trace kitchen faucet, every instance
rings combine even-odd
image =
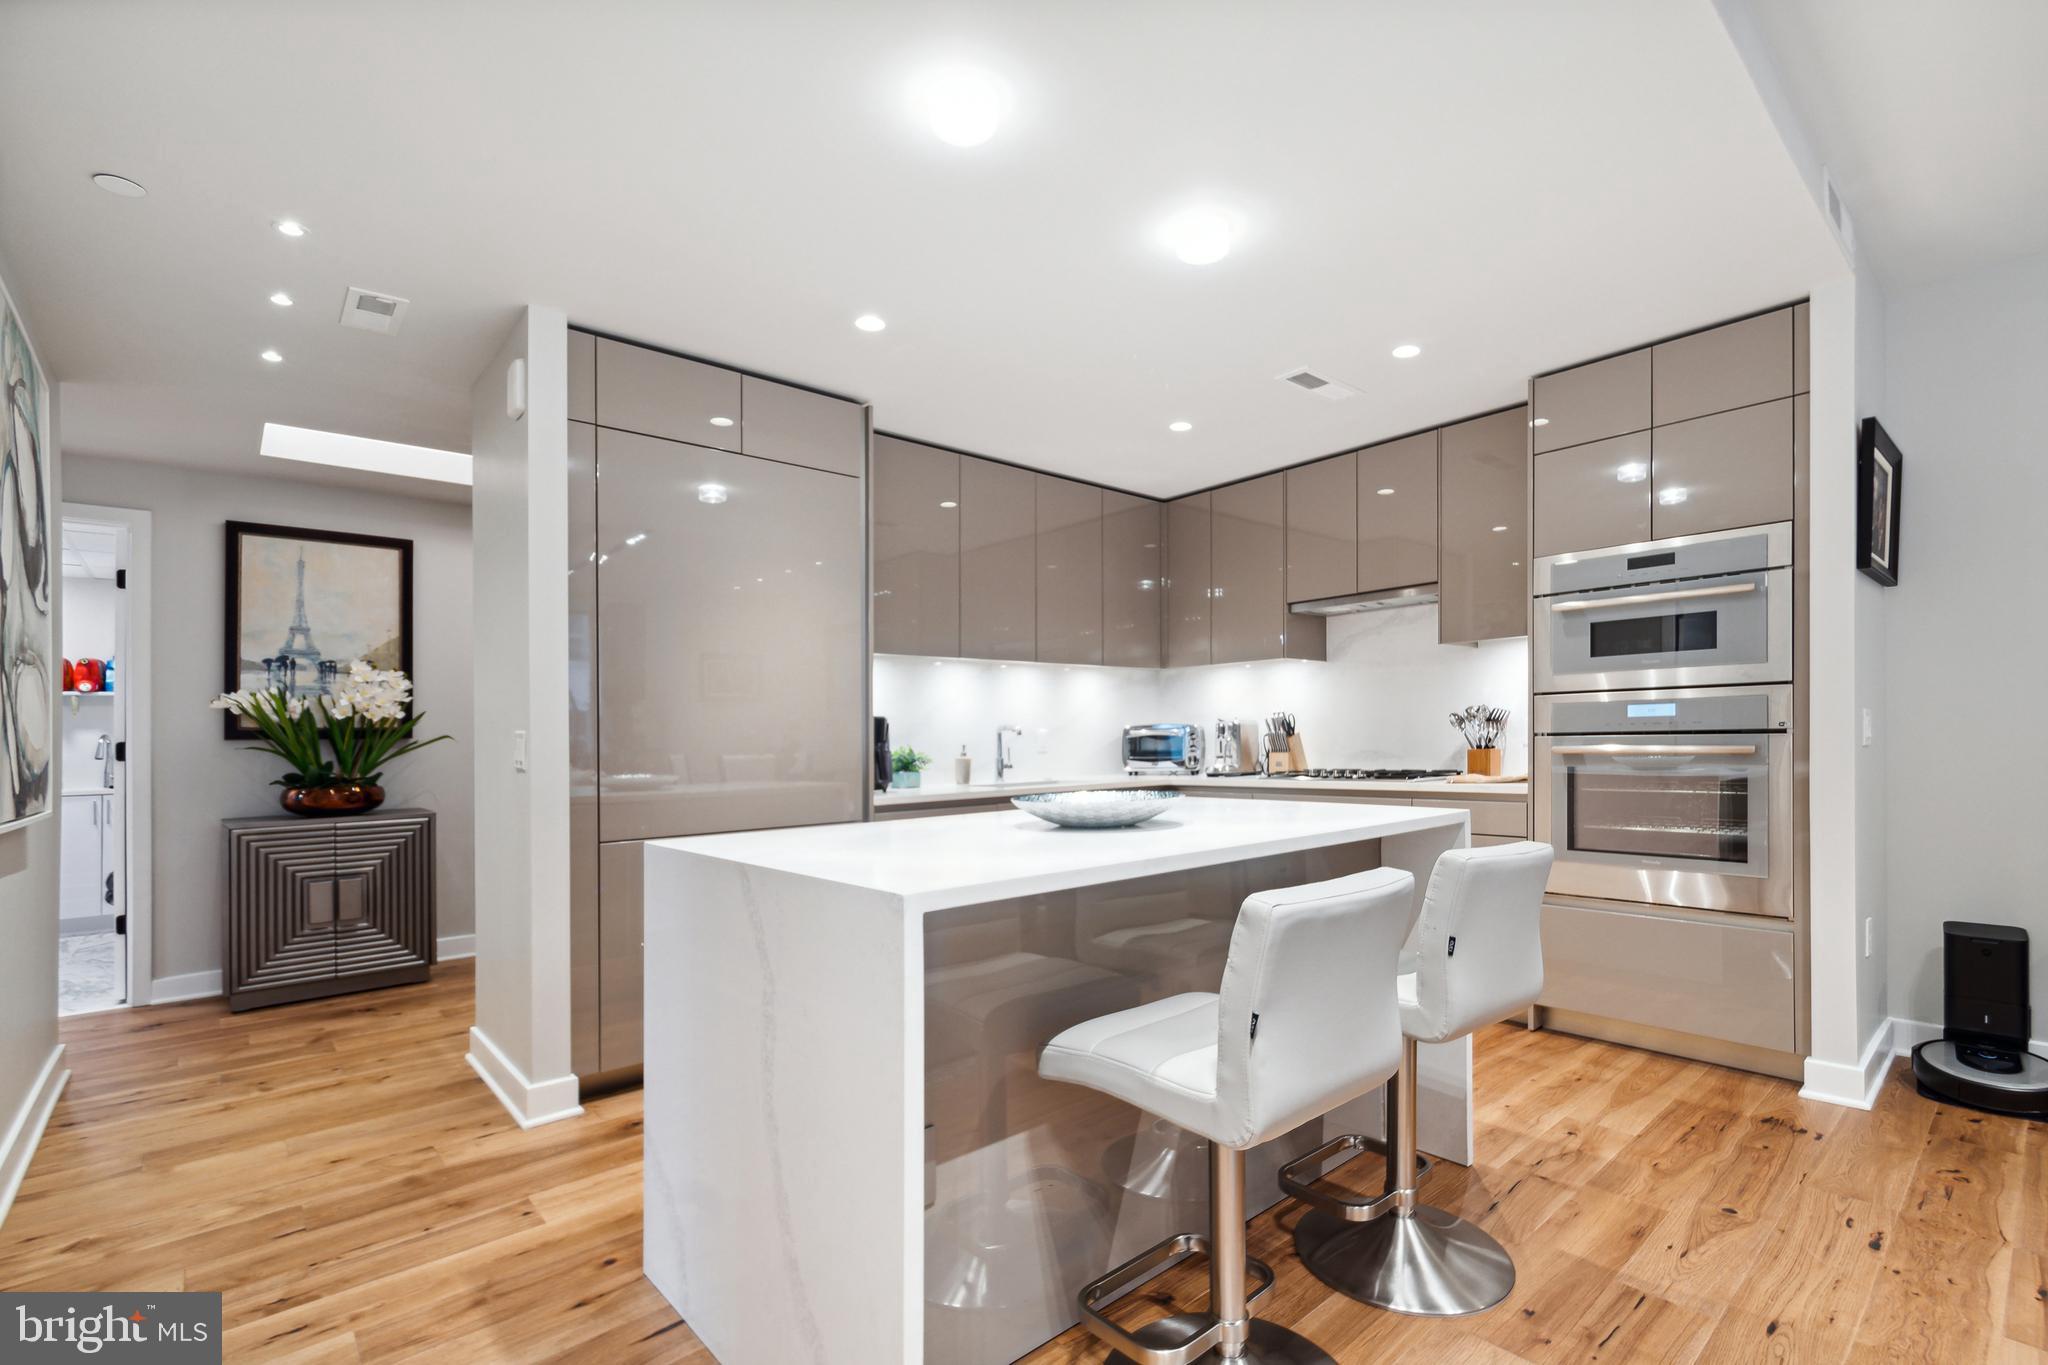
[[[1004,740],[1004,735],[1014,735],[1021,737],[1023,733],[1021,728],[1011,725],[999,726],[996,736],[995,765],[995,779],[1000,783],[1006,771],[1016,766],[1009,757]]]

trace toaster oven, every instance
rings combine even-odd
[[[1195,775],[1200,773],[1202,765],[1202,744],[1200,728],[1192,724],[1172,723],[1127,726],[1122,734],[1122,762],[1127,775]]]

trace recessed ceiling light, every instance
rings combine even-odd
[[[1413,358],[1421,354],[1421,346],[1410,343],[1396,346],[1391,353],[1394,358],[1404,359]]]
[[[996,133],[1008,105],[1008,88],[1001,79],[985,69],[969,65],[952,65],[930,69],[912,82],[912,103],[932,133],[945,143],[962,148],[978,146],[988,141]]]
[[[281,363],[283,359],[282,354],[274,349],[267,349],[260,353],[260,358],[266,362],[274,364]]]
[[[706,482],[698,485],[696,489],[697,500],[702,503],[716,505],[727,501],[728,491],[724,485],[714,482]]]
[[[297,220],[288,218],[275,221],[274,226],[280,234],[293,238],[303,237],[307,231],[306,227]]]
[[[1543,417],[1537,417],[1532,420],[1530,424],[1533,427],[1541,427],[1549,424],[1550,419]]]
[[[1235,228],[1229,215],[1215,206],[1202,205],[1185,209],[1167,219],[1160,229],[1161,240],[1178,259],[1187,264],[1202,265],[1213,263],[1227,255],[1233,244]]]
[[[137,198],[145,196],[147,192],[144,186],[126,177],[111,173],[102,172],[91,175],[91,179],[93,183],[104,190],[117,196]]]
[[[280,290],[271,294],[268,301],[279,307],[289,307],[293,306],[294,301],[288,293]]]
[[[1169,423],[1168,427],[1169,431],[1180,433],[1192,430],[1192,423],[1184,420]]]
[[[942,500],[939,505],[943,509],[950,509],[958,507],[957,501],[951,500]]]
[[[263,456],[464,485],[472,484],[472,460],[468,454],[265,422],[258,452]]]
[[[1632,483],[1644,481],[1648,476],[1648,469],[1646,464],[1639,462],[1630,462],[1618,467],[1616,473],[1617,481],[1623,483]]]
[[[887,325],[886,321],[878,315],[867,313],[854,318],[854,325],[857,329],[867,332],[874,333],[883,331]]]
[[[1391,487],[1383,487],[1376,490],[1377,495],[1382,496],[1391,496],[1397,491]]]
[[[1658,494],[1658,501],[1661,505],[1672,506],[1684,503],[1689,498],[1688,490],[1682,487],[1674,487],[1662,490]]]
[[[720,427],[731,427],[735,422],[732,418],[724,416],[714,416],[709,419],[709,424]]]

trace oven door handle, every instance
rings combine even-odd
[[[1612,743],[1580,746],[1554,746],[1551,751],[1554,755],[1577,756],[1612,756],[1683,757],[1706,756],[1755,756],[1758,752],[1758,745],[1647,745]]]
[[[1577,599],[1553,601],[1550,609],[1556,613],[1584,611],[1616,606],[1635,606],[1755,593],[1759,585],[1752,582],[1615,597]]]

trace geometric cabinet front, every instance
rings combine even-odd
[[[231,1008],[239,1009],[427,979],[435,955],[434,818],[430,811],[396,810],[339,819],[248,819],[224,821],[225,946],[223,984]]]

